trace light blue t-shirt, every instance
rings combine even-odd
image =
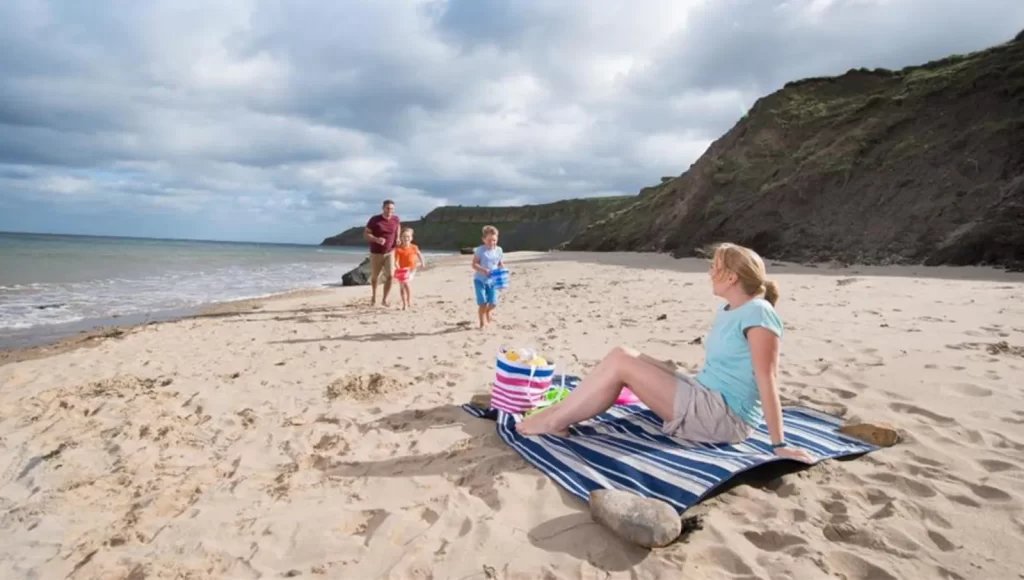
[[[695,378],[698,382],[709,389],[721,393],[727,405],[734,414],[748,424],[755,427],[763,421],[762,406],[753,368],[750,346],[746,338],[745,331],[753,327],[765,327],[781,338],[783,333],[783,324],[772,305],[764,298],[755,298],[733,310],[728,310],[726,305],[718,312],[706,340],[706,356],[704,366]]]
[[[492,249],[488,249],[486,245],[480,245],[475,249],[474,254],[479,260],[480,265],[488,270],[492,270],[496,269],[503,258],[503,251],[500,246],[496,246]],[[479,272],[474,271],[474,278],[482,282],[487,282],[488,278]]]

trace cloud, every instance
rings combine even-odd
[[[366,219],[384,197],[396,199],[400,215],[413,219],[442,204],[538,203],[573,196],[627,194],[684,170],[759,97],[796,78],[841,73],[860,66],[897,68],[1006,41],[1024,27],[1024,4],[1013,0],[818,0],[650,0],[641,5],[612,0],[353,0],[342,2],[303,0],[155,0],[150,2],[10,0],[0,7],[0,229],[312,242]]]

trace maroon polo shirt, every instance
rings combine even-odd
[[[396,247],[400,228],[400,221],[397,215],[392,215],[390,219],[386,219],[382,215],[378,214],[370,218],[366,226],[374,237],[384,238],[387,241],[383,245],[372,242],[369,243],[370,252],[376,254],[386,254],[392,251]]]

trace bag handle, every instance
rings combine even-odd
[[[530,374],[528,381],[527,388],[530,395],[530,401],[531,405],[535,405],[536,401],[534,400],[534,396],[532,390],[532,382],[536,372],[537,365],[532,364],[530,365],[531,369]]]

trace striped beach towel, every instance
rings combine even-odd
[[[748,440],[736,445],[688,443],[661,434],[662,420],[642,404],[624,406],[617,405],[593,419],[570,428],[570,438],[551,436],[523,437],[515,430],[515,425],[523,416],[519,414],[464,405],[464,410],[477,417],[496,420],[499,436],[525,459],[568,491],[588,503],[590,491],[600,489],[619,489],[666,501],[681,514],[735,476],[761,465],[779,461],[792,461],[773,455],[766,426],[762,424]],[[837,432],[842,422],[840,418],[803,407],[785,407],[783,413],[787,440],[809,452],[817,461],[867,453],[878,448],[859,440]],[[566,388],[573,388],[579,377],[565,377]]]

